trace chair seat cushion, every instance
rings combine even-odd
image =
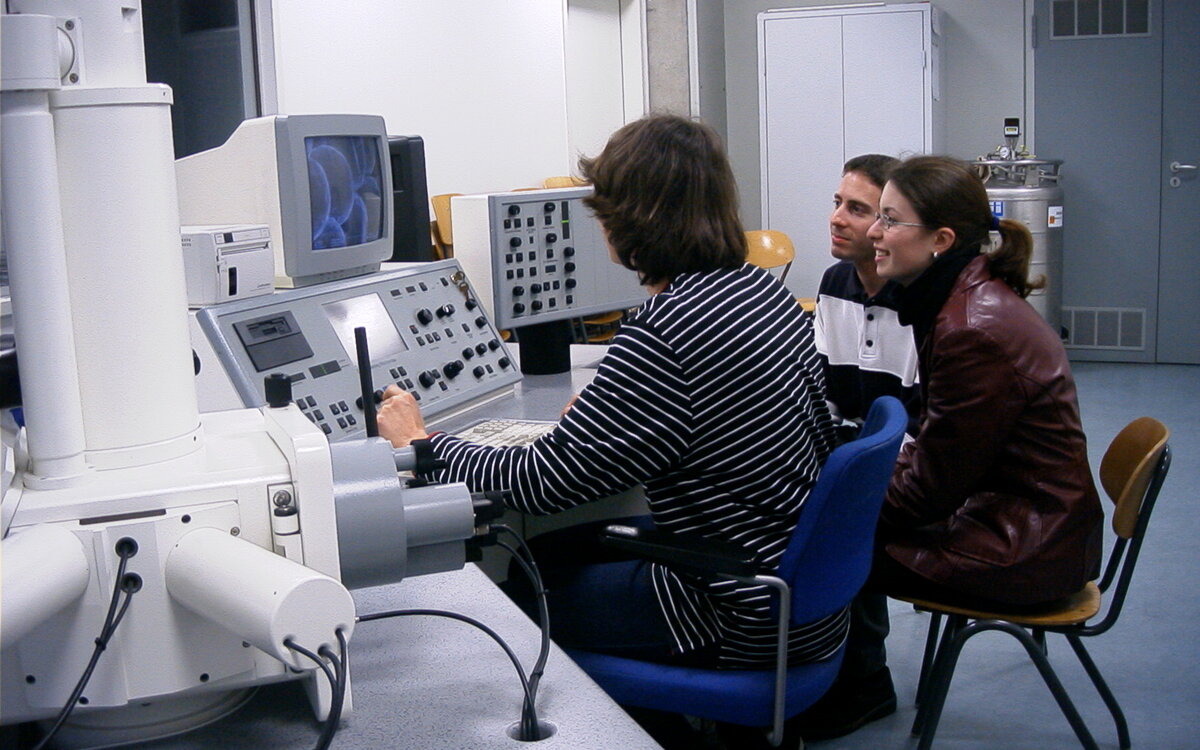
[[[979,610],[898,594],[888,594],[893,598],[908,602],[921,609],[950,614],[962,615],[972,619],[991,619],[1008,621],[1023,626],[1048,628],[1075,625],[1086,622],[1097,614],[1101,606],[1102,595],[1095,582],[1089,582],[1082,589],[1071,595],[1034,610],[1025,610],[1014,612]]]
[[[619,704],[679,713],[748,726],[771,726],[775,670],[719,670],[674,666],[568,649],[570,657]],[[789,668],[785,716],[790,717],[810,706],[826,692],[837,676],[845,649],[840,649],[832,658]]]

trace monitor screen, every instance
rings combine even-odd
[[[367,136],[311,136],[304,139],[308,177],[311,218],[311,240],[313,251],[358,245],[378,240],[383,234],[385,199],[383,192],[382,166],[376,138]]]

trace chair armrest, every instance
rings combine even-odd
[[[606,527],[601,533],[601,541],[604,545],[630,553],[640,558],[707,575],[717,574],[734,577],[751,578],[759,574],[760,568],[751,551],[737,544],[694,535],[674,534],[655,529],[650,530],[615,524]]]

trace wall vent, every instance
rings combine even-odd
[[[1122,36],[1150,36],[1150,0],[1051,0],[1051,39],[1069,39]]]
[[[1069,330],[1065,346],[1070,349],[1090,349],[1132,351],[1144,351],[1146,310],[1140,308],[1063,307],[1063,325]]]

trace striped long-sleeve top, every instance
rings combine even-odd
[[[431,438],[436,455],[449,465],[439,479],[465,482],[473,491],[509,490],[511,507],[531,514],[549,514],[643,484],[655,526],[670,532],[696,534],[738,543],[754,551],[761,563],[772,569],[784,551],[800,511],[835,440],[811,325],[789,292],[766,272],[747,264],[741,268],[679,275],[665,290],[650,298],[621,328],[591,381],[555,429],[527,447],[483,447],[441,433]],[[658,601],[680,653],[716,643],[722,667],[759,667],[773,662],[775,632],[767,587],[734,582],[706,580],[656,564],[652,574]],[[790,656],[793,663],[824,659],[844,641],[848,620],[844,612],[791,630]]]

